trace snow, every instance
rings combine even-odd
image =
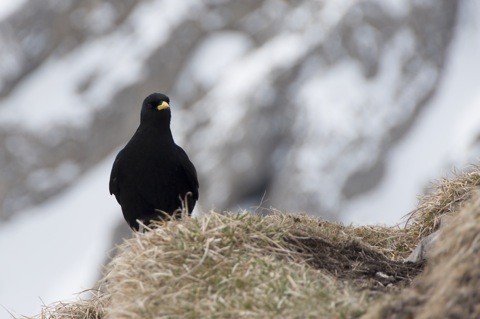
[[[39,169],[35,170],[29,174],[26,183],[31,189],[43,190],[47,190],[52,188],[58,185],[66,185],[71,181],[78,175],[80,170],[77,164],[70,160],[66,160],[53,169]]]
[[[407,15],[409,11],[411,6],[410,1],[400,0],[391,0],[387,1],[379,1],[378,3],[382,5],[388,12],[392,13],[398,17]]]
[[[248,51],[252,46],[252,41],[242,33],[230,31],[231,32],[221,32],[212,34],[204,40],[196,50],[192,59],[191,63],[187,68],[191,68],[191,76],[186,81],[194,80],[204,85],[206,89],[210,88],[227,67],[233,64],[234,61],[238,59]]]
[[[321,11],[321,16],[320,20],[327,25],[331,26],[338,22],[344,15],[345,11],[348,9],[354,4],[360,0],[345,0],[343,1],[325,1],[322,3],[323,7]]]
[[[123,220],[118,204],[108,191],[108,184],[110,169],[114,159],[114,153],[77,181],[74,186],[61,195],[42,205],[25,212],[8,224],[0,226],[0,255],[2,259],[0,275],[0,305],[15,315],[32,315],[40,313],[41,305],[74,298],[75,294],[92,287],[101,274],[101,267],[108,255],[112,238],[112,228]]]
[[[13,0],[9,1],[3,0],[5,1],[0,1],[0,20],[2,20],[6,18],[23,6],[27,0]]]
[[[0,118],[2,123],[13,125],[22,121],[26,128],[39,131],[41,133],[47,126],[60,123],[72,126],[83,125],[87,120],[90,113],[88,105],[82,102],[75,92],[77,88],[77,84],[82,80],[88,59],[81,55],[74,54],[58,61],[51,59],[45,63],[33,74],[22,82],[9,97],[4,100],[2,108],[0,110]],[[56,88],[53,92],[51,88]]]
[[[246,103],[246,97],[252,97],[257,89],[267,83],[271,78],[272,72],[290,67],[307,52],[308,48],[304,47],[302,34],[292,32],[280,35],[266,42],[262,46],[239,59],[224,71],[213,88],[201,102],[202,106],[194,105],[195,118],[201,119],[207,114],[216,114],[210,120],[209,127],[199,128],[191,138],[190,145],[203,145],[203,141],[209,141],[210,148],[198,149],[196,156],[198,162],[202,163],[204,171],[208,171],[212,174],[221,174],[219,170],[213,171],[220,166],[221,158],[212,156],[212,149],[223,147],[235,139],[237,135],[242,134],[243,127],[232,130],[247,114],[249,103]],[[228,186],[222,187],[215,183],[215,190],[210,193],[212,203],[221,203],[230,190]],[[231,173],[226,172],[222,178]]]
[[[293,129],[299,132],[297,136],[303,136],[302,145],[292,155],[303,187],[306,191],[319,196],[324,206],[330,211],[337,211],[342,198],[342,187],[352,172],[375,162],[382,139],[394,124],[410,116],[414,109],[413,101],[420,100],[416,95],[424,94],[431,89],[435,75],[428,66],[423,65],[417,77],[413,79],[402,94],[402,98],[397,97],[397,91],[402,78],[401,61],[413,53],[413,34],[407,30],[403,30],[395,35],[381,56],[378,74],[374,77],[366,79],[359,64],[353,60],[347,60],[326,68],[319,67],[316,72],[311,72],[298,88],[295,99],[301,104],[300,115],[294,123]],[[355,160],[345,154],[361,140],[365,140],[361,148],[354,151]],[[321,171],[321,174],[311,174],[312,171]],[[319,153],[319,140],[321,144]]]
[[[417,119],[415,125],[404,139],[388,154],[386,174],[380,185],[366,195],[349,201],[344,209],[343,221],[347,223],[362,224],[378,223],[391,225],[400,222],[402,217],[415,208],[417,202],[416,195],[422,194],[424,189],[431,181],[445,176],[454,167],[446,167],[446,162],[455,163],[456,168],[463,169],[474,160],[467,155],[474,137],[478,135],[480,124],[480,63],[478,59],[480,52],[480,45],[478,17],[480,17],[480,7],[471,1],[470,6],[464,6],[459,18],[465,23],[459,25],[447,60],[442,82],[438,88],[437,93],[426,108]]]
[[[89,19],[88,23],[89,24],[85,26],[94,32],[100,33],[105,31],[112,27],[116,18],[116,13],[114,7],[111,3],[100,3],[94,10]]]
[[[218,85],[211,90],[208,95],[204,106],[199,108],[193,108],[204,113],[205,107],[210,109],[206,114],[216,114],[216,117],[209,119],[213,122],[210,126],[216,128],[216,130],[204,130],[197,132],[193,138],[200,140],[208,139],[213,145],[222,146],[224,137],[230,139],[230,135],[226,136],[225,132],[238,133],[231,130],[232,125],[239,123],[241,118],[245,116],[247,110],[245,106],[245,97],[252,96],[254,91],[268,78],[272,71],[278,68],[287,68],[305,54],[306,49],[302,44],[302,39],[300,35],[293,33],[278,36],[267,42],[259,49],[250,53],[238,60],[225,71],[218,80]],[[196,114],[200,119],[203,114]]]
[[[174,92],[181,92],[176,100],[176,103],[182,103],[182,100],[187,100],[193,97],[197,94],[197,86],[206,91],[212,88],[220,77],[224,73],[252,47],[252,41],[244,34],[240,32],[228,31],[222,32],[214,32],[201,42],[190,55],[189,59],[184,69],[179,76]],[[184,115],[184,121],[189,121],[189,117]],[[183,127],[189,127],[187,124]]]
[[[142,77],[144,62],[156,48],[168,39],[171,29],[181,22],[184,16],[199,5],[195,0],[188,1],[159,1],[145,2],[138,6],[125,23],[130,27],[120,27],[114,33],[85,42],[80,48],[63,57],[51,57],[27,78],[16,86],[14,91],[0,103],[0,125],[16,126],[21,122],[23,128],[44,136],[51,126],[64,125],[75,127],[86,127],[93,118],[95,111],[110,101],[113,95]],[[85,92],[81,92],[80,88],[91,81]],[[162,19],[158,19],[158,12],[162,12]]]

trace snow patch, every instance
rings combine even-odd
[[[4,0],[5,1],[0,1],[0,20],[4,20],[5,19],[23,6],[27,1],[28,0],[14,0],[10,1]]]
[[[194,56],[189,65],[192,77],[187,80],[193,80],[203,85],[206,89],[211,87],[225,70],[229,66],[242,56],[252,47],[252,42],[247,36],[239,32],[222,32],[213,34],[206,38],[195,51]]]
[[[406,29],[395,35],[382,57],[377,76],[366,80],[359,64],[354,61],[346,61],[325,69],[321,66],[297,87],[295,101],[299,102],[302,107],[292,129],[299,131],[296,136],[304,136],[297,150],[290,152],[304,190],[318,195],[326,209],[330,211],[337,211],[342,198],[341,192],[346,179],[357,169],[366,165],[371,165],[375,162],[381,140],[391,127],[400,120],[409,116],[413,111],[415,105],[408,102],[422,92],[427,92],[433,84],[430,76],[422,76],[423,73],[431,75],[428,71],[423,72],[415,79],[407,97],[403,99],[396,96],[402,75],[401,61],[412,53],[412,34]],[[355,151],[355,161],[343,155],[351,151],[358,141],[369,140]],[[323,174],[311,174],[312,171],[321,171]]]
[[[77,164],[70,160],[66,160],[53,169],[38,169],[29,174],[26,183],[29,188],[38,190],[43,191],[54,188],[57,185],[65,185],[69,182],[74,178],[78,176],[80,170]]]

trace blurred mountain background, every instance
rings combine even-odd
[[[200,183],[200,202],[196,213],[218,210],[260,210],[271,207],[287,212],[304,212],[331,220],[360,224],[375,223],[395,224],[417,204],[417,198],[433,180],[477,162],[480,149],[480,5],[476,0],[322,0],[312,1],[284,0],[148,0],[19,0],[0,3],[0,229],[0,304],[14,314],[38,314],[41,304],[71,297],[74,293],[92,286],[114,244],[130,234],[116,201],[108,192],[108,179],[114,156],[138,127],[141,102],[152,91],[170,95],[172,110],[172,130],[177,143],[183,147],[197,167]]]

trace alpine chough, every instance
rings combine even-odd
[[[182,203],[186,198],[185,205],[188,209],[188,214],[191,214],[199,195],[196,169],[183,149],[175,144],[170,128],[171,113],[169,103],[169,99],[165,94],[153,93],[144,99],[141,111],[140,124],[134,135],[122,150],[118,153],[112,168],[109,185],[110,194],[114,194],[121,207],[125,219],[132,229],[139,230],[137,219],[147,226],[151,220],[163,220],[169,216],[174,216],[182,207]]]

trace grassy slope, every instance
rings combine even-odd
[[[467,202],[480,179],[480,171],[475,167],[471,172],[462,175],[453,180],[444,180],[431,195],[426,196],[405,229],[382,227],[349,227],[306,216],[274,213],[264,217],[247,214],[225,214],[211,213],[199,219],[188,218],[181,221],[173,221],[144,234],[137,234],[119,247],[119,253],[108,266],[105,277],[100,281],[92,299],[69,304],[58,303],[44,309],[41,318],[241,318],[354,318],[364,315],[371,318],[386,318],[398,315],[422,315],[435,310],[439,314],[454,310],[468,318],[469,312],[479,315],[480,310],[472,306],[479,303],[479,294],[466,288],[479,287],[480,277],[470,266],[480,269],[476,256],[479,250],[480,202],[467,206],[461,204]],[[415,279],[415,289],[407,287],[422,269],[422,265],[401,263],[422,237],[436,230],[441,215],[456,215],[463,206],[462,212],[443,232],[433,256],[424,273]],[[456,299],[447,294],[466,290]],[[444,301],[452,297],[461,308]],[[443,287],[457,287],[452,290]]]

